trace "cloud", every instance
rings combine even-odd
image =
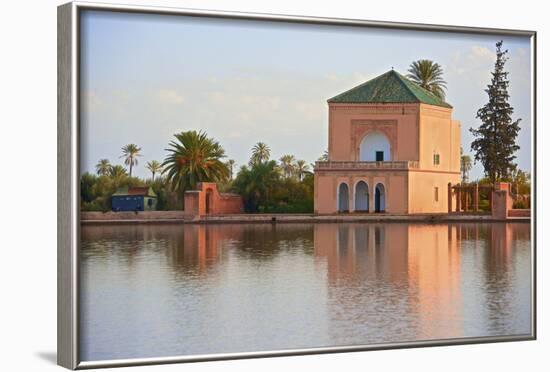
[[[449,64],[446,69],[447,73],[459,75],[470,75],[473,73],[477,75],[476,77],[482,77],[476,74],[481,71],[485,71],[492,66],[496,58],[495,52],[483,46],[474,45],[467,49],[454,52],[452,56]]]
[[[160,103],[162,104],[169,105],[178,105],[184,102],[184,97],[177,90],[173,89],[159,89],[155,94],[155,100]]]
[[[476,46],[472,46],[470,52],[472,57],[476,58],[485,59],[489,61],[493,61],[495,58],[495,53],[486,47],[479,46],[475,45]]]
[[[297,101],[292,104],[292,108],[296,111],[297,115],[298,115],[312,121],[317,119],[318,121],[322,120],[324,115],[326,115],[325,108],[326,103],[323,101],[315,101]]]
[[[81,102],[83,106],[83,110],[87,111],[88,112],[96,111],[101,108],[103,107],[104,103],[103,101],[98,94],[94,91],[86,91],[82,93],[81,98]]]

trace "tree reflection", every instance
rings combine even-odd
[[[247,293],[255,293],[254,281],[262,279],[263,270],[276,270],[281,285],[299,288],[308,269],[309,286],[319,288],[319,303],[323,304],[331,339],[338,345],[368,340],[385,341],[400,341],[436,338],[506,334],[512,329],[524,329],[529,326],[530,280],[530,225],[494,223],[478,224],[335,223],[319,224],[187,224],[87,225],[82,227],[82,243],[81,258],[84,280],[99,280],[103,291],[109,283],[101,277],[107,275],[125,275],[128,283],[133,283],[133,275],[143,275],[142,281],[153,278],[159,283],[165,280],[174,285],[174,292],[183,286],[192,293],[197,288],[218,287],[243,275],[246,279]],[[299,260],[301,269],[296,272],[286,268],[294,259]],[[302,307],[298,296],[293,298],[292,306],[297,309]],[[232,289],[238,293],[243,284],[232,281]],[[275,288],[281,297],[286,288]],[[283,268],[272,266],[276,263],[286,262]],[[95,270],[93,276],[87,272],[92,265]]]

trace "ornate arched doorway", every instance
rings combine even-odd
[[[359,161],[391,161],[391,148],[390,143],[387,137],[383,133],[379,132],[373,132],[366,135],[361,142],[359,152]]]
[[[376,185],[375,190],[375,212],[380,213],[378,212],[383,212],[385,211],[386,203],[385,188],[383,184],[380,183]]]
[[[348,212],[349,210],[349,189],[347,184],[345,183],[341,183],[338,188],[338,212]]]
[[[359,181],[356,185],[355,190],[355,201],[354,210],[357,212],[368,212],[369,208],[369,198],[368,187],[367,183],[363,181]]]

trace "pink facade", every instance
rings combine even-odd
[[[185,192],[184,197],[184,214],[188,217],[196,217],[208,215],[238,214],[243,212],[243,201],[241,197],[235,194],[219,193],[216,184],[203,182],[198,184],[196,190],[190,190]]]
[[[365,102],[342,103],[329,101],[329,120],[328,161],[317,162],[315,168],[315,213],[326,214],[349,212],[384,212],[398,214],[425,213],[446,213],[448,208],[447,183],[455,184],[460,182],[460,154],[461,134],[460,123],[452,119],[452,109],[449,105],[443,106],[421,102],[389,103]]]
[[[492,216],[496,219],[501,219],[503,220],[509,218],[509,212],[512,210],[513,202],[510,191],[510,183],[498,183],[495,185],[495,189],[492,193]]]

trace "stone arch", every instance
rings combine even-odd
[[[337,208],[338,212],[349,212],[349,188],[347,184],[348,183],[343,182],[339,184],[337,191]]]
[[[375,187],[374,202],[375,206],[375,211],[376,213],[385,212],[386,208],[386,192],[385,187],[382,183],[378,183]]]
[[[357,212],[369,212],[369,191],[368,184],[363,180],[361,180],[356,183],[354,193],[354,210]]]
[[[391,145],[388,138],[385,134],[380,131],[375,131],[369,133],[362,138],[359,148],[359,161],[380,161],[380,156],[382,159],[381,161],[392,161]]]

